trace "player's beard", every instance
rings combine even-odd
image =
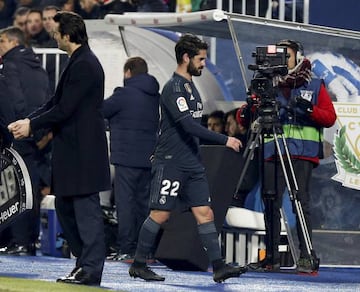
[[[202,72],[203,67],[202,66],[198,68],[195,67],[191,59],[189,65],[188,63],[187,72],[192,76],[200,76]]]

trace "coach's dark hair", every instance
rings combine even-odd
[[[192,34],[186,34],[181,37],[180,38],[175,47],[175,49],[177,64],[181,64],[183,55],[186,53],[188,54],[189,58],[191,58],[199,54],[199,50],[207,50],[208,48],[208,44],[196,36]]]
[[[0,35],[6,35],[6,37],[10,40],[15,40],[17,41],[19,45],[26,45],[26,41],[24,32],[19,28],[14,26],[11,26],[0,30]]]
[[[54,17],[54,21],[59,24],[59,33],[63,36],[68,34],[71,42],[82,45],[87,44],[88,38],[84,21],[81,16],[73,12],[61,11],[56,13]]]
[[[148,67],[146,62],[143,58],[139,57],[130,57],[126,62],[124,66],[124,72],[125,72],[130,69],[131,75],[133,77],[140,74],[147,73],[148,71]]]

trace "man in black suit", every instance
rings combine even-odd
[[[60,223],[73,254],[77,257],[76,268],[67,276],[56,281],[75,284],[100,285],[105,256],[105,245],[102,214],[99,198],[99,191],[110,190],[110,174],[104,121],[102,113],[102,104],[104,97],[104,73],[102,67],[97,58],[89,48],[85,23],[79,15],[71,12],[58,12],[54,17],[54,36],[59,48],[67,52],[70,58],[68,64],[60,78],[57,88],[53,97],[39,109],[28,116],[28,118],[11,123],[8,127],[17,140],[29,136],[32,132],[42,128],[52,128],[53,136],[52,165],[52,190],[56,196],[56,210]]]

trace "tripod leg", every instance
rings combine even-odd
[[[260,131],[256,132],[252,132],[251,137],[247,144],[246,148],[244,152],[244,157],[246,157],[246,160],[239,179],[235,190],[234,195],[235,196],[237,195],[245,176],[250,162],[254,154],[254,151],[257,146],[259,142],[260,135]]]
[[[294,189],[291,188],[284,161],[283,157],[280,154],[280,159],[282,166],[284,170],[285,178],[290,197],[293,202],[295,206],[296,213],[299,221],[304,239],[306,243],[306,248],[309,255],[311,255],[312,245],[309,233],[307,228],[306,223],[303,212],[302,206],[297,197],[297,193],[299,189],[294,169],[288,149],[285,137],[281,134],[282,141],[284,146],[287,159],[288,167],[291,173],[291,176],[294,187]],[[276,136],[275,140],[277,144],[278,149],[280,149],[279,143]]]
[[[284,159],[281,154],[282,153],[278,139],[277,135],[274,128],[274,138],[279,156],[284,175],[285,180],[289,194],[290,198],[294,205],[299,225],[302,232],[301,237],[302,235],[305,243],[308,256],[311,261],[312,269],[315,271],[317,271],[319,267],[319,259],[317,258],[313,249],[311,240],[305,219],[302,207],[297,197],[297,193],[299,189],[291,159],[289,151],[286,143],[286,139],[282,133],[281,136],[284,147],[288,165],[290,172],[294,189],[292,189],[290,183],[285,164]],[[292,252],[294,258],[295,253],[296,252]]]
[[[284,210],[284,208],[281,208],[280,213],[281,211],[281,217],[283,218],[287,235],[288,243],[293,261],[294,265],[296,262],[297,257],[298,259],[297,251],[295,247],[295,242],[293,236],[292,231],[290,227],[289,222],[287,218],[286,213]]]

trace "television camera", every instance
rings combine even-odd
[[[261,117],[265,124],[272,122],[274,118],[278,115],[278,105],[276,101],[277,86],[280,76],[284,76],[288,73],[287,62],[289,55],[286,47],[274,45],[268,45],[266,46],[256,47],[256,51],[251,56],[255,58],[256,64],[252,64],[247,67],[254,72],[254,77],[251,81],[249,89],[247,102],[250,106],[255,105],[258,107],[258,116]]]

